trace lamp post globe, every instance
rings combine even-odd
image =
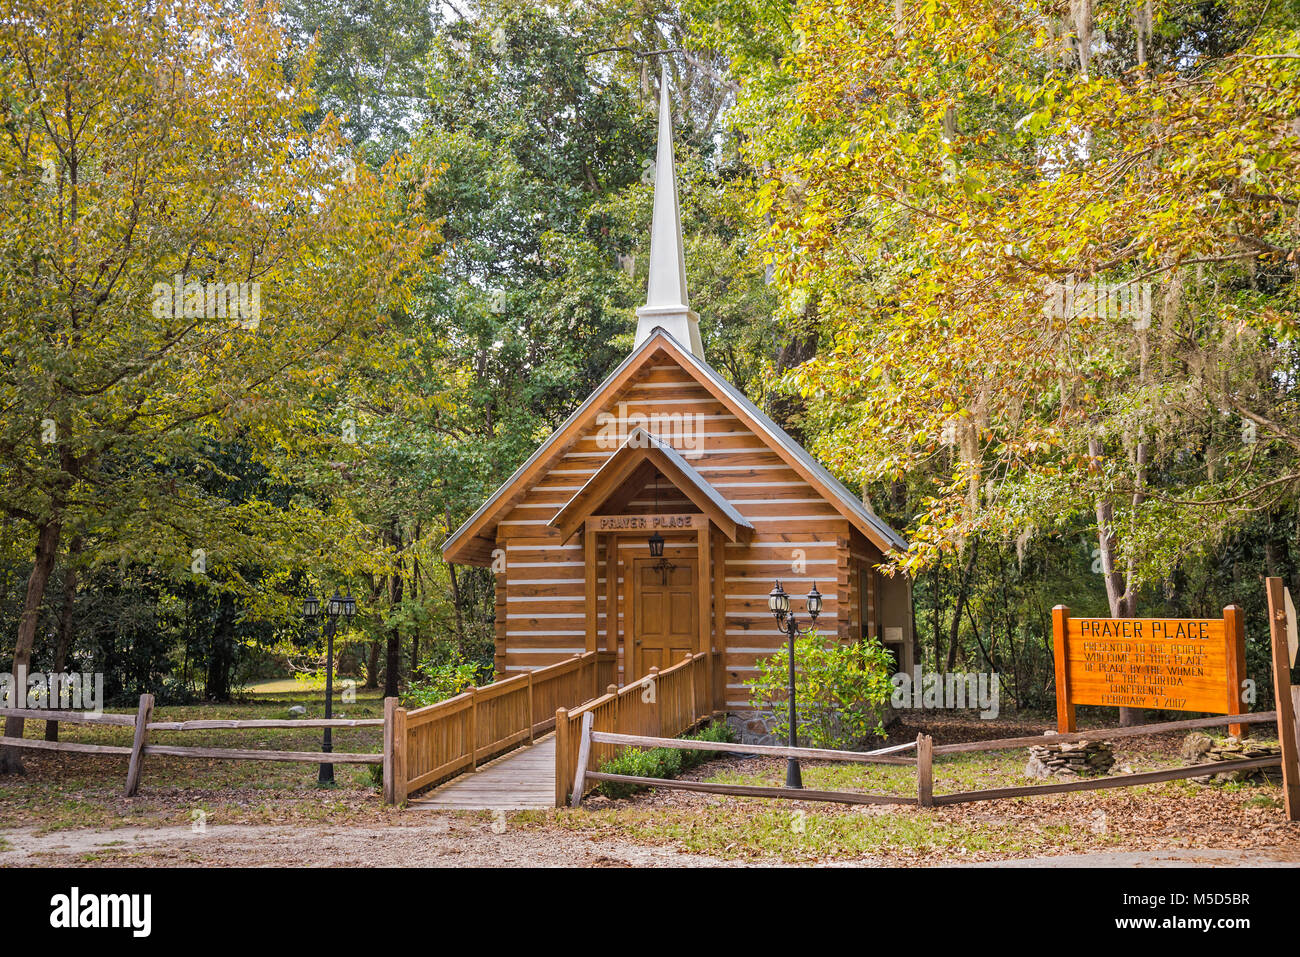
[[[769,595],[768,600],[769,608],[779,625],[784,625],[785,619],[789,612],[789,598],[778,579]]]
[[[811,620],[815,623],[821,613],[823,601],[822,596],[814,583],[806,599],[808,613]]]

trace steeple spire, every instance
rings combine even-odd
[[[657,327],[661,327],[699,358],[704,358],[697,314],[690,309],[686,283],[682,233],[674,166],[671,107],[666,73],[661,75],[658,135],[649,272],[646,304],[637,310],[638,322],[635,343],[639,346]]]

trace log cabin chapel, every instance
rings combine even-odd
[[[805,621],[803,597],[815,583],[825,598],[818,631],[846,642],[876,636],[909,673],[914,662],[911,583],[904,575],[885,576],[874,569],[891,549],[906,549],[906,542],[705,360],[697,314],[689,308],[673,155],[671,110],[666,81],[661,84],[647,303],[639,309],[634,349],[600,386],[442,546],[448,562],[492,567],[495,573],[495,672],[497,680],[594,650],[615,655],[614,679],[621,685],[694,652],[712,650],[710,681],[715,700],[740,717],[750,706],[747,686],[757,660],[781,648],[785,641],[768,609],[767,596],[778,578],[792,598],[792,609]]]

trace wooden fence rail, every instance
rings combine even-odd
[[[142,777],[144,758],[151,756],[171,756],[224,760],[356,764],[378,764],[384,761],[383,753],[296,751],[221,748],[156,744],[149,743],[150,732],[170,731],[377,727],[385,725],[385,719],[307,719],[202,720],[175,722],[156,722],[151,720],[154,706],[154,696],[141,695],[136,715],[130,715],[35,709],[0,709],[0,719],[11,717],[91,725],[132,728],[132,746],[92,744],[0,736],[0,747],[128,756],[129,760],[124,793],[129,797],[138,793]],[[386,714],[390,703],[397,699],[386,699]]]
[[[1270,723],[1277,720],[1276,712],[1230,715],[1133,727],[1002,739],[936,746],[929,735],[917,735],[915,759],[896,755],[910,743],[873,752],[855,752],[824,749],[693,741],[634,733],[624,733],[595,730],[595,708],[584,711],[581,728],[574,745],[575,762],[571,805],[577,807],[591,782],[609,781],[638,786],[684,790],[728,795],[856,804],[901,804],[931,807],[980,801],[1089,790],[1136,786],[1235,771],[1277,766],[1282,762],[1279,756],[1213,762],[1152,771],[1058,783],[1008,787],[934,795],[934,755],[1013,749],[1031,745],[1130,736],[1226,725]],[[613,774],[590,770],[589,763],[599,748],[616,749],[622,747],[655,747],[728,753],[740,753],[830,761],[915,766],[917,770],[917,796],[726,784]]]
[[[615,654],[599,650],[465,692],[450,699],[412,711],[400,707],[396,698],[385,699],[383,719],[289,719],[152,721],[153,697],[143,695],[136,715],[106,714],[38,709],[0,709],[0,719],[11,717],[132,728],[132,746],[91,744],[0,737],[0,746],[130,757],[125,791],[129,797],[138,791],[145,757],[157,755],[213,759],[383,765],[383,795],[386,803],[401,803],[411,792],[474,767],[553,729],[558,711],[595,698],[600,687],[614,676]],[[308,728],[384,727],[382,753],[361,753],[217,748],[150,743],[150,736],[159,732]],[[689,708],[690,694],[670,683],[666,691],[672,698],[673,716]]]
[[[472,688],[457,696],[420,709],[409,710],[395,706],[385,711],[390,723],[385,732],[384,802],[398,805],[416,791],[475,768],[483,762],[533,740],[554,728],[558,711],[576,706],[597,696],[601,680],[614,674],[615,655],[605,651],[593,651],[485,686]]]

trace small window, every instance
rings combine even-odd
[[[860,626],[860,638],[865,639],[873,637],[874,633],[873,623],[871,619],[872,604],[870,597],[871,574],[870,569],[864,566],[859,569],[858,607]]]

